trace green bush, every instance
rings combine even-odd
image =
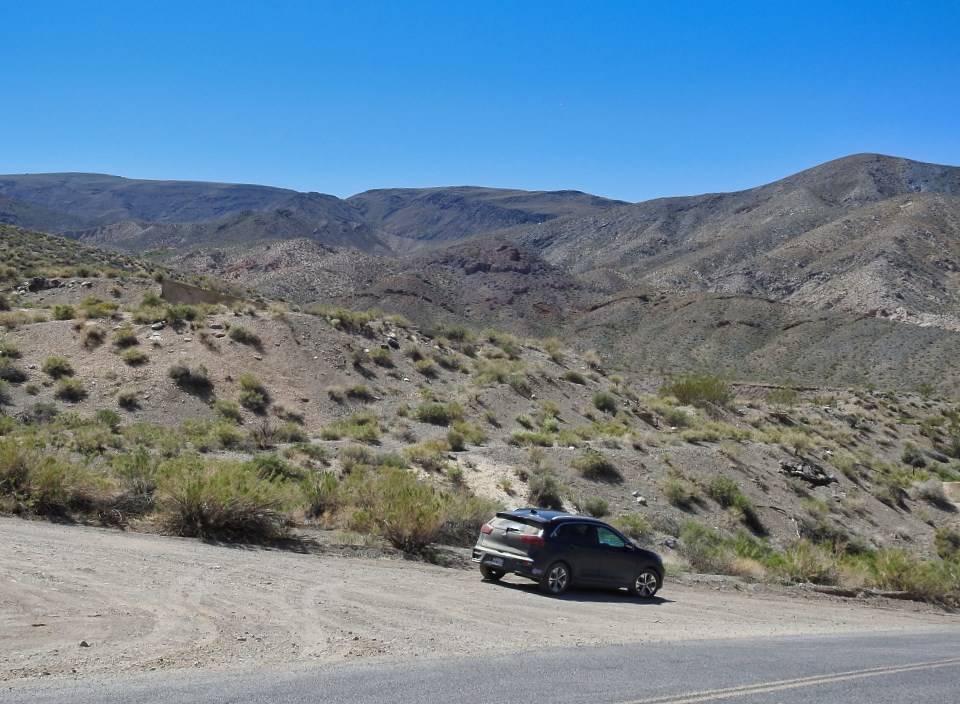
[[[579,372],[573,370],[569,370],[560,375],[560,379],[572,383],[580,385],[586,385],[587,381],[586,377]]]
[[[284,520],[278,510],[283,493],[277,483],[261,479],[256,469],[233,463],[203,463],[195,459],[169,461],[165,467],[167,475],[163,485],[166,495],[164,525],[166,531],[179,536],[228,541],[267,541],[285,537],[288,533]]]
[[[76,379],[67,377],[61,377],[57,383],[54,392],[55,397],[71,402],[78,402],[86,398],[87,392],[83,383],[80,379]]]
[[[21,383],[27,380],[28,376],[24,370],[12,362],[9,358],[0,356],[0,380],[11,383]]]
[[[571,461],[571,466],[582,476],[588,479],[610,481],[622,481],[622,476],[614,464],[600,453],[594,450],[587,450],[576,458]]]
[[[121,359],[127,364],[131,366],[139,366],[148,362],[149,358],[145,351],[138,347],[130,347],[121,354]]]
[[[385,368],[394,368],[394,363],[389,348],[378,347],[371,350],[369,356],[372,362],[376,365]]]
[[[66,376],[73,376],[74,370],[69,360],[61,356],[50,356],[43,360],[41,366],[41,370],[52,378],[57,379]]]
[[[615,397],[608,392],[599,392],[593,396],[592,400],[594,407],[603,412],[613,415],[617,413],[617,403]]]
[[[69,320],[74,318],[76,312],[74,306],[66,304],[55,304],[52,309],[52,313],[55,320]]]
[[[222,418],[230,420],[238,424],[242,422],[243,418],[240,405],[235,401],[224,399],[219,399],[214,402],[213,408]]]
[[[444,522],[446,503],[445,497],[435,488],[420,481],[408,470],[390,468],[368,481],[367,491],[372,500],[368,515],[368,519],[392,546],[402,551],[416,554],[424,552],[435,540]]]
[[[440,426],[448,426],[453,422],[461,419],[464,414],[462,407],[456,403],[445,404],[433,402],[428,402],[420,405],[416,410],[414,414],[416,419],[422,422]]]
[[[528,499],[534,506],[556,510],[563,510],[562,494],[563,488],[555,476],[551,471],[541,471],[529,477],[528,484]]]
[[[128,325],[124,325],[115,331],[113,337],[113,344],[118,347],[123,348],[129,348],[137,345],[139,341],[136,332],[132,326]]]
[[[625,535],[635,541],[644,542],[649,536],[651,532],[648,522],[642,516],[635,514],[629,514],[615,519],[610,523]]]
[[[336,440],[344,437],[362,442],[374,443],[378,442],[380,429],[379,420],[373,412],[364,412],[351,415],[330,425],[321,432],[321,438],[327,440]]]
[[[239,401],[242,406],[256,413],[261,414],[266,412],[270,402],[270,395],[265,385],[259,377],[249,372],[243,372],[238,378],[237,382],[239,393]]]
[[[183,364],[173,364],[168,371],[168,375],[178,387],[189,392],[198,393],[205,393],[210,391],[213,387],[213,383],[210,379],[206,369],[202,364],[195,369],[191,369],[187,366]]]
[[[105,341],[107,334],[106,328],[98,324],[85,326],[80,333],[81,343],[86,349],[94,349],[100,346]]]
[[[583,503],[583,509],[588,515],[599,518],[607,515],[609,511],[608,502],[599,497],[587,497]]]
[[[675,396],[681,404],[698,406],[713,405],[725,407],[731,404],[734,397],[731,389],[728,383],[718,377],[706,374],[691,374],[689,375],[664,381],[660,390],[660,396]]]
[[[241,344],[247,345],[258,348],[262,345],[261,338],[256,333],[242,325],[233,325],[229,331],[229,337],[233,340]]]
[[[687,509],[699,501],[699,494],[696,487],[677,473],[671,472],[664,483],[663,488],[664,496],[670,504],[682,509]]]
[[[942,527],[937,530],[935,536],[935,545],[938,556],[945,560],[956,560],[960,559],[960,531],[947,527]]]

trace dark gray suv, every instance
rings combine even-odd
[[[542,509],[525,508],[499,513],[482,527],[472,558],[485,579],[496,581],[510,573],[537,581],[544,592],[554,595],[563,594],[571,585],[626,588],[634,595],[644,598],[653,597],[663,584],[664,570],[662,560],[656,553],[637,547],[611,526],[597,519]]]

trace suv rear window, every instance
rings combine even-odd
[[[538,534],[542,528],[541,524],[534,525],[530,525],[510,519],[497,517],[489,522],[492,527],[505,531],[509,528],[514,531],[520,532],[521,534],[534,535]]]

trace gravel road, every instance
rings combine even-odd
[[[875,632],[959,627],[960,617],[915,603],[847,601],[792,588],[793,597],[765,587],[668,581],[658,599],[646,603],[615,592],[575,592],[559,600],[541,595],[531,583],[508,578],[501,584],[483,583],[475,570],[442,567],[390,557],[375,559],[246,547],[224,547],[196,541],[103,529],[0,518],[0,682],[47,676],[106,677],[124,673],[187,667],[250,669],[310,662],[343,662],[366,658],[400,659],[445,657],[546,647],[651,643],[681,640]]]

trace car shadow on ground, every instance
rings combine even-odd
[[[658,596],[647,599],[635,597],[624,589],[619,590],[582,587],[571,588],[561,596],[554,596],[543,593],[537,584],[530,582],[510,581],[502,580],[498,582],[487,580],[482,580],[483,584],[498,588],[508,589],[555,601],[571,601],[583,603],[615,603],[633,606],[657,606],[675,602]]]

